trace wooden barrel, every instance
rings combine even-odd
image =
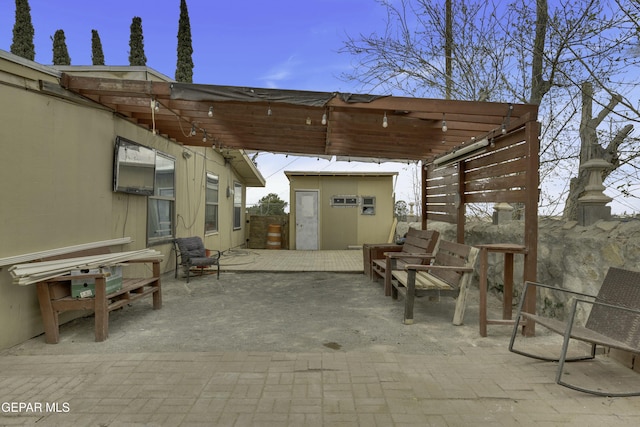
[[[268,226],[267,239],[267,249],[281,249],[281,225],[277,224],[271,224]]]

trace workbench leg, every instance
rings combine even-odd
[[[157,280],[157,287],[156,292],[153,293],[153,310],[161,309],[162,305],[161,283],[160,274],[160,262],[153,262],[153,275]]]
[[[485,337],[487,336],[487,310],[488,264],[488,252],[486,248],[482,248],[480,252],[479,281],[479,330],[480,336]]]
[[[48,283],[44,282],[37,283],[37,292],[45,334],[45,342],[49,344],[55,344],[59,342],[59,326],[58,313],[53,308],[51,302],[51,296]]]
[[[108,320],[109,322],[108,302],[106,298],[106,277],[97,277],[95,280],[95,293],[94,304],[95,326],[95,342],[103,342],[108,336]]]
[[[504,275],[503,298],[503,319],[512,319],[513,290],[514,262],[514,254],[508,252],[504,254]]]

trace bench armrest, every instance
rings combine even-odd
[[[418,253],[398,252],[393,252],[389,253],[385,253],[385,256],[391,258],[413,258],[428,259],[433,258],[436,256],[434,254],[430,253]]]
[[[405,270],[425,271],[436,270],[444,270],[462,272],[470,272],[474,271],[474,267],[454,266],[430,265],[423,265],[409,264],[404,267]]]
[[[399,245],[394,247],[392,246],[388,247],[384,247],[382,254],[384,256],[386,256],[387,253],[394,253],[401,252],[403,247],[404,246]],[[380,252],[378,252],[378,257],[380,254]]]

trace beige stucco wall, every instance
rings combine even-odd
[[[352,175],[326,175],[310,173],[306,175],[295,175],[289,176],[290,184],[290,247],[296,250],[296,217],[295,194],[296,190],[319,190],[319,250],[346,249],[350,246],[359,246],[365,243],[386,242],[392,225],[394,200],[393,193],[393,174],[383,175],[385,176],[356,174]],[[331,207],[331,197],[338,195],[372,196],[376,198],[376,204],[375,215],[361,215],[361,205],[355,207]]]
[[[205,236],[206,247],[225,250],[245,243],[245,219],[241,220],[242,230],[233,230],[233,198],[226,198],[226,187],[243,180],[221,155],[210,148],[188,149],[192,154],[188,160],[182,156],[183,147],[124,120],[101,108],[77,103],[42,93],[38,89],[38,79],[56,82],[56,76],[37,67],[23,67],[0,57],[0,142],[2,151],[0,157],[0,258],[128,236],[134,243],[111,250],[133,250],[147,247],[146,230],[147,200],[145,196],[112,192],[114,140],[118,135],[158,150],[176,158],[176,179],[175,223],[177,236],[204,235],[205,175],[207,171],[219,176],[219,232]],[[7,348],[41,333],[43,329],[34,285],[22,287],[13,284],[7,266],[0,268],[0,349]],[[173,272],[175,262],[170,242],[151,247],[164,253],[162,272]],[[124,276],[141,274],[130,267],[126,267]]]

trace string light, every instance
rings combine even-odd
[[[156,113],[157,112],[160,110],[160,105],[158,101],[155,101],[154,109]]]
[[[321,123],[322,125],[326,125],[327,123],[327,115],[326,111],[325,111],[322,116]]]
[[[271,116],[272,115],[272,111],[270,107],[270,104],[267,111],[267,116]]]
[[[191,130],[190,133],[191,136],[195,136],[196,134],[196,128],[195,124],[192,124]]]
[[[447,132],[448,129],[447,124],[445,119],[445,115],[443,112],[442,128],[442,132]]]
[[[213,117],[213,106],[210,106],[208,112],[208,117],[211,117],[209,118]]]
[[[306,125],[311,125],[312,123],[312,121],[310,117],[307,117],[306,120]]]
[[[203,137],[202,142],[206,143],[207,141],[207,134],[206,130],[203,130]]]
[[[387,116],[385,111],[383,118],[382,125],[383,128],[387,128],[388,126],[388,121]]]

